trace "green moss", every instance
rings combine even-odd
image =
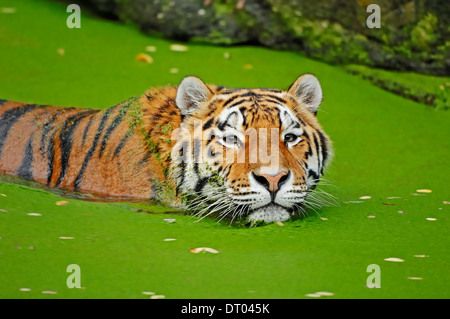
[[[372,69],[365,66],[357,65],[350,65],[345,67],[345,70],[350,73],[355,74],[386,90],[412,100],[431,106],[436,109],[441,110],[450,110],[450,78],[424,75],[404,72],[390,72],[378,69]]]
[[[138,97],[132,99],[131,105],[128,112],[129,120],[128,118],[129,126],[130,130],[138,132],[142,137],[145,144],[150,153],[155,155],[159,159],[159,152],[158,154],[159,147],[159,143],[152,140],[148,131],[143,122],[142,103],[140,102]]]

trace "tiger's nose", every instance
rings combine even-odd
[[[287,172],[283,171],[275,175],[265,174],[261,174],[257,175],[252,170],[252,175],[258,183],[262,185],[274,196],[281,186],[285,183],[288,178],[290,174],[290,170]]]

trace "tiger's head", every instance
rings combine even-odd
[[[177,88],[176,105],[181,110],[182,121],[179,129],[171,137],[177,140],[172,150],[172,170],[178,191],[186,201],[186,207],[197,212],[200,217],[214,213],[222,217],[240,218],[245,217],[251,222],[262,221],[267,222],[286,221],[304,205],[306,197],[318,185],[320,177],[331,158],[331,142],[317,121],[316,114],[322,99],[322,89],[315,75],[306,74],[301,76],[285,91],[273,89],[231,89],[209,86],[196,77],[186,77]]]

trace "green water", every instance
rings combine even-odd
[[[147,37],[130,27],[91,17],[82,11],[81,29],[67,29],[65,4],[40,0],[2,0],[0,7],[16,7],[15,13],[0,13],[0,98],[33,103],[88,107],[107,107],[152,87],[178,83],[185,75],[197,75],[207,82],[233,87],[261,87],[286,88],[302,73],[314,73],[322,83],[325,98],[317,117],[334,142],[336,158],[324,177],[333,185],[320,187],[337,198],[337,205],[309,211],[310,218],[253,228],[233,227],[208,219],[199,220],[178,214],[167,214],[165,208],[149,208],[153,213],[138,212],[126,208],[127,204],[99,203],[64,198],[57,194],[17,184],[0,183],[0,218],[0,298],[150,298],[144,292],[154,292],[170,298],[306,298],[306,294],[322,291],[335,293],[330,298],[449,298],[449,246],[450,205],[442,203],[449,200],[450,112],[436,111],[382,90],[336,67],[305,58],[299,54],[252,47],[231,48],[190,45],[187,52],[170,51],[170,41]],[[79,264],[81,271],[81,285],[85,289],[67,288],[68,264]],[[379,264],[381,271],[381,288],[366,288],[369,264]],[[149,53],[155,61],[151,64],[139,63],[134,59],[147,46],[155,46],[158,51]],[[189,248],[209,247],[219,250],[218,254],[192,254]],[[424,188],[433,190],[424,196],[411,195]],[[396,263],[383,260],[390,257],[401,258],[405,262]],[[54,204],[65,199],[70,203],[62,207]],[[164,222],[168,218],[176,218],[176,223]],[[361,200],[366,194],[372,199]],[[42,294],[53,290],[57,294]],[[170,73],[174,67],[179,73]]]

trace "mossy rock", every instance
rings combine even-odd
[[[450,56],[448,39],[450,34],[450,9],[445,0],[379,0],[375,2],[381,7],[381,29],[366,27],[366,20],[369,15],[366,7],[374,1],[362,0],[351,2],[343,0],[331,1],[324,0],[306,1],[269,0],[262,1],[246,0],[244,7],[236,5],[241,1],[233,0],[163,0],[159,1],[139,0],[88,0],[100,13],[136,25],[146,34],[158,34],[171,39],[209,43],[218,45],[257,44],[272,48],[302,51],[309,56],[334,64],[354,63],[391,69],[442,75],[450,74]]]

